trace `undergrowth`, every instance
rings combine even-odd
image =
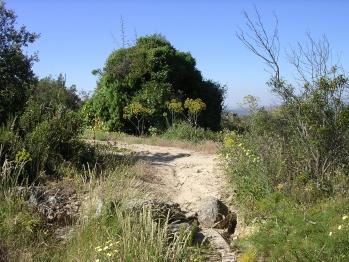
[[[244,217],[246,225],[252,226],[253,230],[251,234],[234,243],[241,251],[240,261],[348,261],[349,257],[349,203],[345,189],[348,181],[347,177],[339,171],[332,176],[331,184],[324,188],[322,184],[316,184],[312,178],[303,174],[290,178],[294,167],[287,162],[290,152],[282,146],[281,138],[268,136],[255,136],[249,133],[241,134],[232,132],[225,135],[223,148],[221,153],[227,174],[230,176],[232,184],[235,189],[235,205],[238,206]]]
[[[68,227],[72,230],[70,236],[64,241],[56,238],[56,226],[46,224],[44,219],[36,210],[34,206],[28,203],[26,194],[27,184],[20,188],[12,178],[20,175],[21,169],[14,163],[6,163],[2,166],[0,180],[1,189],[0,208],[0,257],[9,261],[202,261],[201,251],[199,247],[193,246],[191,240],[191,232],[184,232],[171,242],[168,238],[167,231],[167,225],[160,225],[152,220],[149,210],[145,209],[139,212],[134,212],[130,206],[137,202],[141,203],[147,196],[147,191],[137,181],[138,175],[132,161],[111,155],[108,157],[106,150],[99,160],[104,162],[81,170],[71,165],[62,165],[59,170],[67,176],[62,180],[76,187],[80,199],[84,201],[80,211],[80,218]],[[99,197],[104,203],[97,216],[96,207]]]

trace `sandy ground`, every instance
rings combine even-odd
[[[178,148],[140,144],[130,144],[118,143],[116,146],[129,149],[134,152],[136,157],[149,163],[152,168],[151,176],[149,180],[154,180],[149,182],[154,184],[153,188],[163,197],[172,202],[180,204],[181,208],[189,212],[196,212],[198,204],[202,198],[209,196],[213,196],[219,199],[225,198],[224,192],[226,192],[224,185],[229,185],[219,165],[218,156]]]
[[[149,164],[151,168],[145,174],[146,182],[151,185],[152,190],[160,197],[169,201],[180,204],[181,209],[188,212],[197,212],[200,200],[208,196],[213,196],[227,203],[226,198],[229,194],[228,186],[229,184],[225,175],[220,167],[218,156],[190,150],[171,147],[149,145],[143,144],[131,144],[117,143],[116,146],[131,150],[139,160],[145,161],[146,165],[140,165],[140,167],[146,169]],[[209,238],[216,251],[222,255],[219,261],[226,262],[237,262],[236,254],[230,250],[230,246],[216,230],[212,229],[206,229],[201,232]],[[215,259],[211,259],[207,261],[218,261]]]
[[[229,189],[229,182],[222,169],[217,155],[205,153],[187,149],[183,149],[175,147],[161,146],[142,144],[131,144],[118,141],[112,141],[106,142],[98,141],[98,143],[107,144],[118,147],[120,149],[124,148],[132,152],[132,156],[138,160],[136,164],[142,180],[146,183],[146,187],[155,198],[179,204],[181,209],[189,213],[197,212],[200,200],[208,196],[212,196],[217,198],[228,204],[227,198],[232,195]],[[216,229],[203,229],[202,232],[209,240],[217,252],[221,254],[219,261],[229,262],[237,262],[236,253],[232,252],[230,246],[224,239]],[[207,261],[218,261],[214,258]],[[236,211],[231,206],[230,211]]]

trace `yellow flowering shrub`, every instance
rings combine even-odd
[[[137,129],[138,135],[143,135],[144,129],[144,121],[145,117],[151,114],[152,110],[143,105],[139,102],[133,102],[127,106],[124,107],[123,112],[123,117],[124,119],[128,119],[135,127]]]
[[[223,145],[222,154],[225,159],[226,165],[230,165],[231,164],[236,166],[238,162],[244,161],[248,164],[255,164],[259,162],[260,158],[253,153],[243,141],[243,139],[240,135],[233,131],[234,132],[226,133],[223,139]]]
[[[172,123],[175,122],[176,118],[176,115],[183,112],[184,108],[183,107],[183,103],[180,101],[176,99],[171,99],[171,100],[166,102],[165,104],[168,110],[170,111],[172,119]]]
[[[15,158],[16,162],[20,163],[24,162],[28,162],[32,160],[30,153],[25,149],[23,147],[23,149],[17,152]]]
[[[184,108],[188,110],[188,115],[190,122],[196,126],[197,126],[198,117],[201,112],[206,109],[206,104],[199,98],[195,99],[187,98],[184,103]]]

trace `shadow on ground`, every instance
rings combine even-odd
[[[164,153],[151,153],[148,151],[143,151],[135,153],[134,152],[133,157],[137,160],[139,160],[162,163],[167,163],[179,158],[189,157],[190,155],[191,154],[180,153],[176,154]]]

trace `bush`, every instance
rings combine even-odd
[[[183,102],[187,98],[200,99],[207,105],[198,120],[196,115],[194,120],[198,122],[199,126],[216,130],[220,129],[220,123],[224,92],[224,88],[217,83],[205,80],[197,69],[195,59],[188,53],[177,51],[162,35],[152,35],[138,38],[136,44],[130,47],[118,49],[109,56],[104,67],[101,71],[98,86],[90,100],[84,105],[82,110],[85,118],[90,125],[94,118],[99,118],[103,121],[110,131],[120,131],[130,133],[139,133],[139,129],[124,119],[124,108],[132,104],[139,103],[150,111],[144,124],[146,129],[150,126],[160,127],[166,124],[163,114],[167,109],[165,103],[173,98]]]
[[[202,128],[198,127],[197,128],[186,122],[179,122],[181,123],[176,123],[171,126],[162,136],[168,139],[173,139],[186,140],[194,143],[198,143],[204,140],[209,140],[218,141],[219,137],[218,133],[213,132],[209,130],[206,130]]]
[[[78,140],[83,131],[83,124],[80,114],[73,110],[78,108],[80,100],[78,98],[73,87],[67,89],[64,80],[61,76],[56,80],[45,78],[40,80],[37,86],[33,88],[34,91],[27,102],[23,114],[4,125],[0,129],[0,140],[2,149],[1,160],[25,162],[25,171],[22,176],[22,179],[29,179],[30,182],[34,181],[40,173],[45,173],[49,175],[57,174],[57,169],[62,162],[67,161],[79,166],[88,161],[92,161],[93,156],[93,150]]]
[[[17,153],[17,152],[23,148],[23,143],[20,137],[14,133],[10,124],[6,125],[4,125],[0,127],[0,160],[1,164],[6,159],[14,160]],[[11,123],[10,120],[9,123]]]
[[[67,110],[63,110],[60,115],[48,120],[43,121],[36,126],[33,131],[27,134],[25,138],[25,143],[26,147],[30,153],[33,160],[31,164],[31,173],[36,174],[44,170],[49,174],[54,174],[57,166],[64,161],[70,161],[77,164],[81,164],[83,160],[91,160],[92,155],[90,156],[86,155],[86,152],[92,153],[87,146],[83,146],[79,140],[79,137],[82,132],[82,122],[77,113]]]

